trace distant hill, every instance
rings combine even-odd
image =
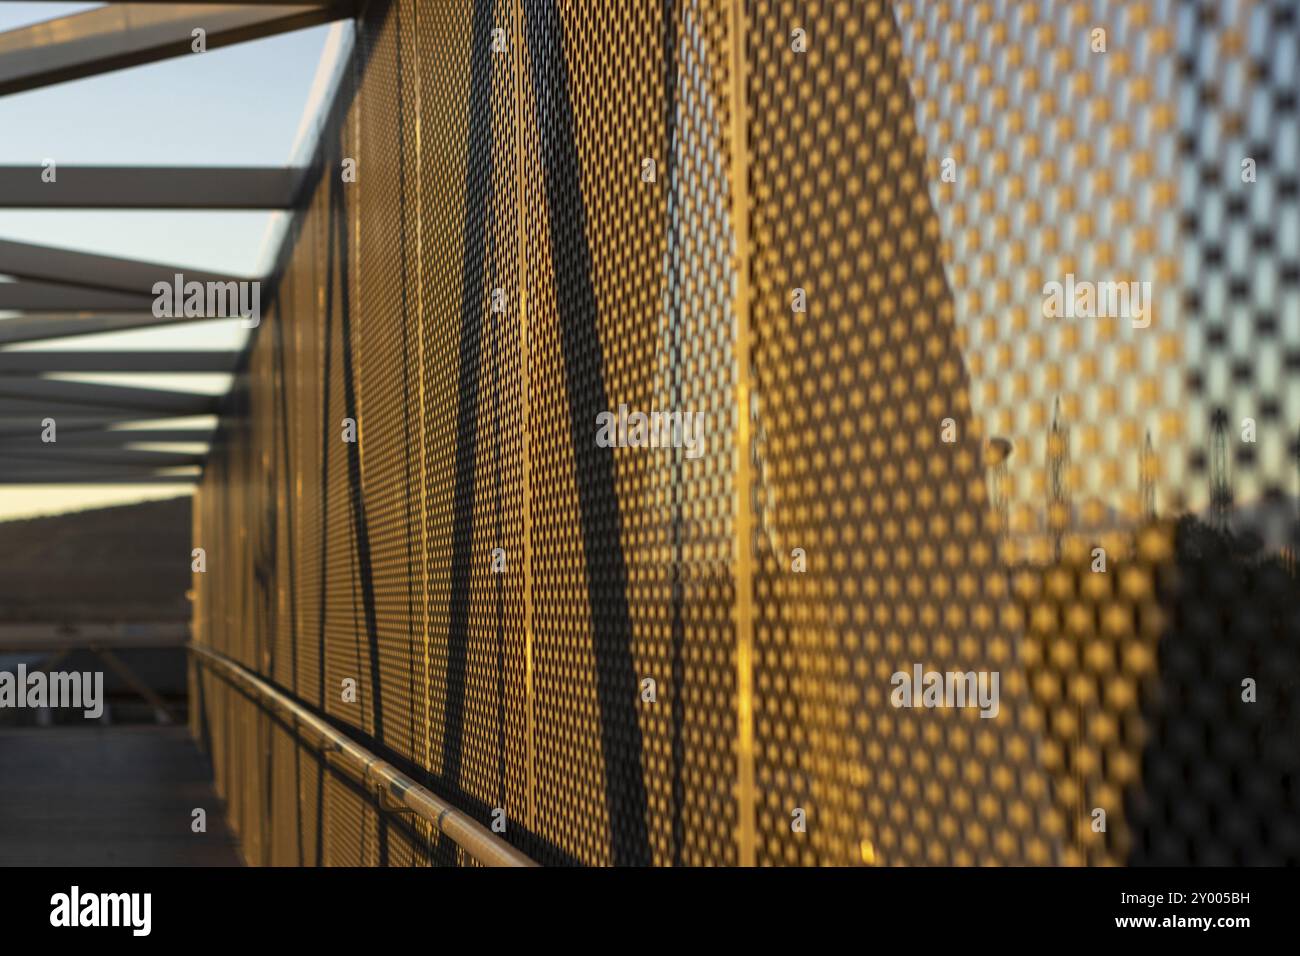
[[[187,496],[168,500],[90,510],[55,516],[0,522],[0,624],[15,622],[159,621],[189,619],[191,608],[185,594],[190,587],[191,501]]]

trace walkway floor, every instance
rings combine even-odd
[[[224,809],[212,789],[209,768],[184,726],[117,726],[87,729],[57,727],[0,729],[0,865],[127,866],[241,866],[235,838],[226,827]],[[192,809],[206,809],[207,833],[191,832]]]

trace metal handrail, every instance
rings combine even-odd
[[[438,831],[448,837],[479,863],[487,866],[532,867],[539,865],[458,809],[447,803],[387,762],[382,760],[226,655],[190,642],[188,648],[235,684],[247,691],[269,710],[293,721],[297,728],[316,735],[321,751],[333,755],[344,768],[352,772],[389,809],[406,810],[427,821]]]

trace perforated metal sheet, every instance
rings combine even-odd
[[[352,67],[322,146],[321,171],[200,488],[194,533],[210,564],[195,580],[197,636],[354,731],[378,752],[543,863],[838,865],[1296,862],[1300,655],[1295,642],[1300,207],[1297,203],[1296,10],[1288,1],[794,0],[458,1],[367,5]],[[250,863],[466,864],[453,844],[383,812],[237,693],[198,669],[194,725],[210,746]],[[914,668],[999,675],[999,713],[894,706],[893,676]],[[596,415],[621,409],[703,414],[701,452],[599,445]],[[1044,313],[1045,285],[1066,279],[1151,282],[1147,324],[1129,315],[1067,318]],[[356,183],[340,178],[344,158],[357,159]],[[342,441],[343,419],[356,419],[358,442]]]

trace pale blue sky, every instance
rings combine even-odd
[[[328,91],[329,71],[321,69],[322,55],[330,62],[351,27],[323,26],[0,98],[0,164],[39,166],[49,158],[58,164],[143,165],[285,165],[304,160],[314,140],[314,118]],[[269,269],[287,220],[286,214],[263,212],[49,211],[0,209],[0,237],[90,252],[159,261],[182,267],[257,276]],[[188,486],[0,486],[0,519],[184,494]],[[241,347],[247,334],[238,320],[35,343],[14,349],[231,349]],[[0,31],[95,8],[91,3],[0,2]],[[228,376],[78,376],[61,377],[221,393],[229,387]]]

